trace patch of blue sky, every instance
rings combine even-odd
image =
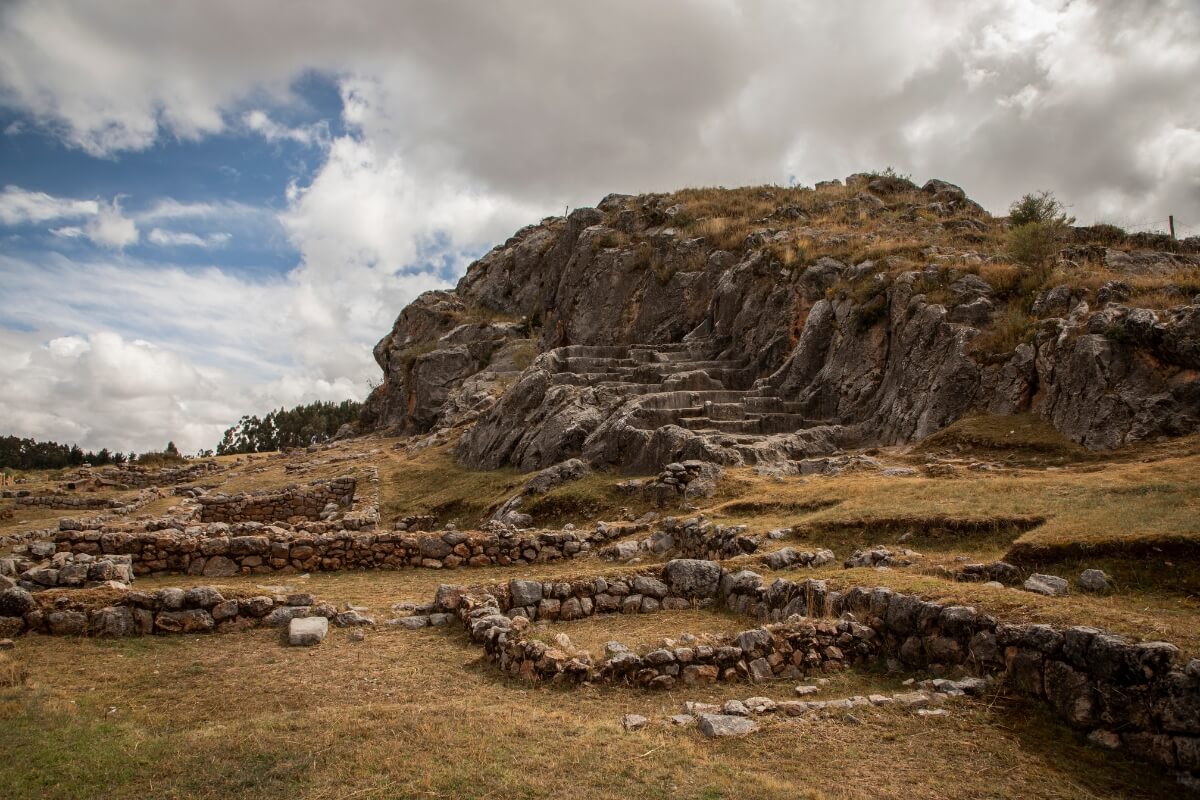
[[[341,99],[334,75],[308,73],[292,84],[288,97],[250,96],[226,113],[227,126],[224,132],[190,141],[164,134],[151,148],[98,158],[64,144],[54,133],[18,111],[0,107],[0,183],[64,198],[108,200],[117,196],[123,213],[138,222],[140,240],[124,250],[128,255],[145,260],[168,260],[179,267],[217,265],[233,272],[265,274],[284,272],[295,266],[299,257],[274,215],[284,208],[289,183],[307,184],[325,160],[324,140],[344,134]],[[99,250],[85,237],[57,236],[50,231],[72,223],[8,226],[3,240],[10,253],[31,255],[51,249],[78,258]],[[325,133],[307,142],[284,136],[267,137],[248,126],[245,115],[256,110],[264,111],[279,129],[308,129]]]

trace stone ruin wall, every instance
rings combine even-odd
[[[292,486],[280,491],[227,496],[219,494],[201,496],[197,499],[201,506],[201,523],[230,523],[251,521],[265,523],[290,520],[319,520],[330,502],[342,509],[350,509],[353,504],[357,480],[353,477],[341,477],[304,486]]]
[[[16,506],[35,508],[75,509],[113,509],[122,507],[124,503],[116,499],[80,496],[53,493],[40,495],[30,494],[18,494],[14,496]]]
[[[91,476],[136,488],[161,487],[190,482],[224,471],[225,467],[214,461],[202,461],[178,467],[166,467],[158,469],[149,469],[137,466],[121,466],[113,468],[107,468],[92,472]]]
[[[61,588],[93,588],[97,586],[130,583],[133,579],[132,558],[126,555],[109,555],[97,557],[83,553],[60,553],[49,559],[35,560],[21,556],[0,557],[0,587],[6,588],[14,583],[27,591],[35,592]]]
[[[74,510],[106,510],[116,514],[129,514],[143,507],[160,496],[155,490],[144,490],[135,498],[125,499],[89,497],[57,492],[36,495],[24,490],[16,492],[4,492],[6,498],[11,496],[18,507],[59,509]]]
[[[526,564],[576,558],[630,531],[625,527],[599,525],[594,531],[543,531],[523,535],[511,532],[448,531],[433,533],[336,531],[319,535],[278,530],[245,535],[213,534],[199,526],[185,530],[174,528],[151,531],[58,530],[54,540],[58,550],[76,553],[130,555],[136,574],[177,572],[223,578],[238,574],[355,569],[445,568]]]
[[[880,587],[829,591],[823,581],[776,581],[768,587],[752,571],[726,572],[715,561],[674,560],[654,574],[545,583],[518,581],[483,589],[441,586],[433,608],[457,613],[474,641],[508,674],[558,682],[607,681],[662,688],[719,680],[764,679],[838,668],[877,658],[895,659],[905,668],[942,672],[957,668],[981,675],[1000,675],[1011,690],[1045,701],[1062,720],[1104,746],[1125,749],[1134,756],[1171,769],[1200,773],[1200,658],[1177,667],[1178,648],[1166,642],[1130,642],[1122,637],[1089,627],[1059,628],[1041,624],[1007,625],[971,607],[942,605]],[[763,628],[719,640],[702,652],[698,647],[660,648],[645,654],[618,652],[599,664],[528,636],[528,620],[575,619],[606,613],[640,613],[691,606],[724,608],[766,623]]]
[[[556,582],[516,581],[480,589],[441,585],[431,609],[456,614],[474,641],[510,675],[559,682],[603,681],[661,688],[726,680],[760,680],[835,670],[881,658],[896,659],[903,667],[941,672],[957,668],[978,674],[1001,676],[1010,690],[1045,701],[1061,719],[1096,742],[1171,769],[1200,773],[1200,658],[1177,667],[1178,649],[1166,642],[1130,642],[1122,637],[1087,627],[1059,628],[1041,624],[1006,625],[970,607],[942,605],[880,587],[829,591],[823,581],[776,581],[768,587],[751,571],[728,572],[715,562],[681,559],[635,574]],[[0,637],[32,632],[62,635],[117,636],[228,631],[260,626],[282,626],[296,616],[337,616],[337,610],[306,595],[226,598],[210,586],[145,593],[128,591],[110,606],[93,610],[67,600],[48,610],[17,587],[0,592]],[[598,665],[583,653],[570,654],[528,635],[530,619],[573,619],[608,613],[643,613],[695,606],[723,608],[766,623],[761,627],[687,647],[660,647],[642,655],[621,647]]]
[[[332,617],[338,613],[331,604],[318,604],[313,596],[305,593],[228,598],[212,587],[194,587],[190,589],[166,588],[153,593],[126,591],[104,608],[88,608],[85,604],[60,597],[50,611],[28,593],[14,587],[0,592],[0,638],[29,633],[71,636],[118,637],[148,635],[229,632],[258,627],[282,627],[294,616],[318,615]]]

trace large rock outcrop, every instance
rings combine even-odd
[[[363,414],[367,426],[414,434],[464,428],[458,456],[471,467],[541,469],[573,457],[642,471],[690,457],[737,465],[797,459],[867,442],[894,443],[923,438],[969,413],[1038,412],[1073,439],[1091,448],[1108,448],[1145,438],[1195,431],[1200,422],[1200,307],[1181,294],[1178,307],[1160,312],[1120,304],[1130,288],[1117,280],[1091,292],[1085,282],[1043,287],[1036,299],[1018,295],[1031,280],[997,280],[987,267],[1003,260],[994,243],[1002,226],[951,184],[931,180],[921,190],[901,178],[853,175],[846,183],[810,189],[705,190],[635,197],[611,195],[597,205],[527,227],[471,265],[454,292],[428,292],[406,307],[374,353],[385,375]],[[1177,252],[1090,246],[1079,228],[1080,245],[1063,252],[1064,269],[1087,270],[1090,264],[1136,276],[1168,276],[1200,265],[1200,242],[1171,245]],[[996,332],[1015,318],[1026,326],[1008,338]]]

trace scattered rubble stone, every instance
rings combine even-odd
[[[754,552],[760,543],[757,537],[746,535],[746,526],[725,526],[717,525],[701,517],[683,519],[668,517],[662,521],[662,527],[645,539],[622,541],[600,551],[599,555],[604,559],[625,561],[644,556],[661,556],[668,555],[687,558],[725,559]]]
[[[636,493],[660,506],[677,503],[681,500],[688,500],[703,497],[710,497],[715,492],[716,482],[721,472],[721,466],[710,462],[697,460],[682,461],[665,464],[661,473],[650,481],[632,480],[619,483],[617,487],[629,493]]]

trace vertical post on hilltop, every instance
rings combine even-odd
[[[1173,215],[1169,215],[1169,226],[1171,239],[1175,241],[1176,237],[1174,219]]]

